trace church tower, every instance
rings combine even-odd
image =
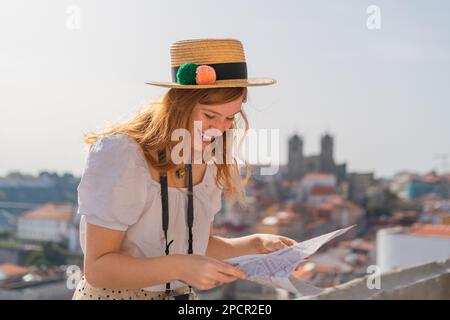
[[[334,173],[335,169],[335,164],[334,160],[333,151],[334,146],[333,137],[327,133],[321,137],[321,145],[320,160],[320,164],[321,172],[330,173]]]
[[[297,134],[296,134],[289,139],[288,162],[288,172],[290,180],[296,180],[301,178],[304,172],[304,169],[303,142],[302,138]]]

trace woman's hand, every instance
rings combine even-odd
[[[282,236],[270,234],[254,234],[254,246],[256,253],[264,254],[279,250],[293,245],[297,243],[295,240]]]
[[[254,242],[257,253],[261,253],[265,254],[268,253],[291,246],[297,243],[295,240],[283,236],[268,234],[253,234]],[[297,271],[302,265],[311,259],[307,256],[293,271]]]
[[[177,270],[176,274],[178,279],[192,286],[201,290],[207,290],[224,283],[228,283],[240,279],[245,279],[245,273],[241,271],[234,265],[205,256],[199,255],[178,255],[177,259],[178,263],[174,266]]]

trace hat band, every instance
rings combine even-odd
[[[234,63],[205,64],[214,68],[216,75],[216,80],[222,80],[243,79],[247,79],[247,64],[244,62],[240,62]],[[179,66],[175,67],[172,67],[172,78],[173,82],[177,82],[177,73]]]

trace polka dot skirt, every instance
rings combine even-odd
[[[72,300],[165,300],[168,298],[165,291],[147,291],[143,289],[131,290],[123,290],[104,288],[96,288],[90,285],[83,276],[80,282],[79,282],[72,298]],[[183,294],[189,292],[189,286],[179,288],[172,290],[176,294]],[[197,294],[193,291],[193,299],[198,300]]]

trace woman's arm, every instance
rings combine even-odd
[[[85,276],[88,282],[95,287],[104,288],[117,288],[136,289],[172,281],[176,279],[176,256],[167,256],[151,258],[138,258],[124,255],[119,253],[125,232],[110,229],[87,223],[86,242],[86,249],[84,263]]]
[[[206,257],[195,255],[174,255],[146,258],[140,258],[123,255],[120,251],[125,232],[110,229],[87,223],[86,242],[86,248],[84,264],[85,277],[92,286],[100,288],[135,289],[161,284],[179,279],[199,289],[208,289],[214,286],[216,282],[227,283],[246,276],[231,265]]]
[[[227,238],[216,236],[212,233],[213,228],[211,226],[211,230],[206,255],[215,259],[222,260],[243,255],[269,253],[297,243],[296,241],[286,237],[268,234],[254,234],[237,238]]]
[[[222,260],[243,255],[254,254],[260,253],[256,246],[256,239],[253,234],[248,236],[237,238],[225,238],[217,236],[210,235],[206,255],[215,259]]]

